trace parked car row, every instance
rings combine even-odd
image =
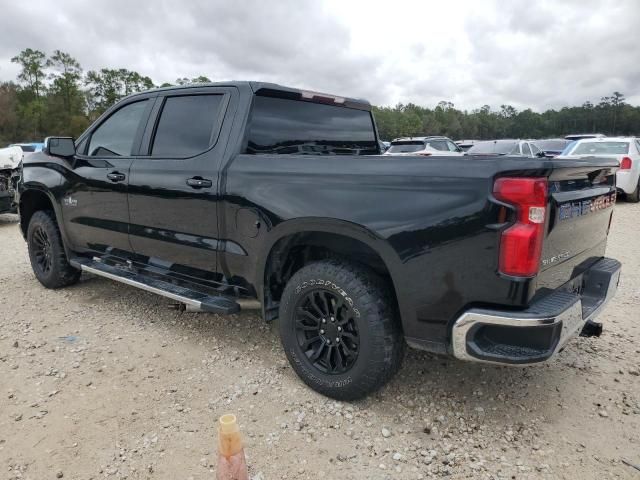
[[[404,156],[461,156],[504,155],[530,157],[541,157],[545,154],[534,142],[526,140],[502,140],[476,141],[465,149],[447,137],[441,136],[426,136],[424,137],[411,137],[399,138],[392,141],[390,146],[383,155]]]
[[[640,201],[640,139],[633,137],[608,137],[584,138],[571,143],[557,158],[562,159],[570,159],[594,157],[611,158],[617,160],[620,166],[616,176],[616,185],[619,193],[623,193],[628,201],[635,202]]]
[[[568,135],[564,138],[557,138],[538,140],[503,139],[482,141],[474,140],[461,140],[456,142],[444,136],[403,137],[392,140],[383,155],[392,156],[464,156],[476,157],[485,156],[512,156],[528,158],[542,157],[564,159],[595,157],[613,158],[621,164],[617,174],[617,184],[618,192],[623,194],[628,201],[636,202],[640,201],[640,139],[633,137],[609,137],[596,133]]]

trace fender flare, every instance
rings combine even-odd
[[[23,222],[22,207],[24,197],[32,192],[46,196],[51,204],[57,225],[63,241],[63,245],[67,258],[71,258],[69,247],[69,243],[64,226],[62,211],[60,206],[50,189],[41,183],[29,182],[29,184],[22,186],[19,193],[18,212],[20,219],[21,230],[26,241],[27,225],[22,226]]]
[[[401,261],[396,252],[386,240],[365,227],[351,222],[329,218],[319,218],[315,217],[289,220],[281,223],[269,231],[258,254],[255,283],[257,295],[264,307],[264,290],[266,270],[270,256],[276,244],[281,240],[290,235],[315,232],[327,233],[344,236],[363,243],[372,249],[382,260],[390,275],[393,288],[396,294],[398,285],[396,279],[401,266]]]

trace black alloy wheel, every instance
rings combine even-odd
[[[310,291],[298,301],[295,311],[295,327],[298,344],[312,365],[321,372],[327,374],[341,374],[349,370],[357,359],[360,346],[360,338],[353,310],[342,297],[333,292],[323,289],[317,289]]]
[[[404,350],[404,342],[396,304],[388,280],[381,277],[368,267],[352,263],[345,259],[326,259],[307,264],[294,273],[287,283],[281,297],[278,322],[281,340],[286,355],[293,369],[307,385],[320,393],[339,400],[353,400],[362,398],[383,386],[400,367]]]
[[[40,273],[46,275],[51,271],[52,263],[52,249],[51,242],[46,231],[41,226],[37,226],[33,231],[33,237],[32,250],[35,262],[35,266],[39,269]]]
[[[42,285],[48,288],[60,288],[74,284],[80,279],[81,271],[71,266],[67,258],[61,234],[53,212],[40,210],[35,212],[29,220],[26,236],[30,261],[35,276]]]

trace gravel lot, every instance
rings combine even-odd
[[[237,413],[246,438],[248,462],[252,479],[385,478],[564,478],[569,479],[640,478],[640,472],[624,464],[621,458],[640,465],[640,338],[637,325],[640,315],[640,206],[621,202],[616,208],[607,254],[624,262],[623,275],[617,296],[602,315],[606,330],[599,339],[577,339],[552,363],[528,368],[493,367],[460,362],[410,350],[398,376],[380,393],[353,404],[334,402],[311,391],[298,380],[284,358],[275,329],[264,323],[253,311],[227,317],[170,311],[167,300],[105,279],[85,276],[79,285],[60,291],[45,290],[33,277],[15,215],[0,215],[0,462],[5,478],[41,479],[68,478],[213,479],[216,461],[215,420],[225,412]]]

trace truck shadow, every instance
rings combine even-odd
[[[564,413],[561,392],[571,388],[573,384],[587,381],[592,369],[589,356],[580,351],[582,347],[574,340],[557,359],[547,364],[529,367],[506,367],[471,363],[434,355],[407,348],[403,366],[393,379],[382,390],[352,404],[357,408],[366,411],[383,419],[392,415],[399,427],[413,432],[425,430],[458,427],[460,420],[477,426],[491,421],[498,430],[507,425],[517,425],[522,419],[538,416],[552,422]],[[177,312],[168,308],[170,301],[102,278],[86,276],[76,288],[76,300],[82,303],[109,303],[111,299],[117,299],[118,308],[126,308],[135,317],[153,318],[154,322],[174,333],[176,338],[187,336],[195,346],[200,340],[214,338],[228,355],[251,356],[263,365],[272,365],[284,373],[286,387],[300,387],[298,391],[302,399],[318,402],[333,402],[305,387],[288,364],[280,343],[276,326],[263,321],[258,311],[244,311],[236,315],[222,316],[204,313]]]
[[[15,214],[0,214],[0,228],[10,227],[17,226],[19,222],[19,216]]]

